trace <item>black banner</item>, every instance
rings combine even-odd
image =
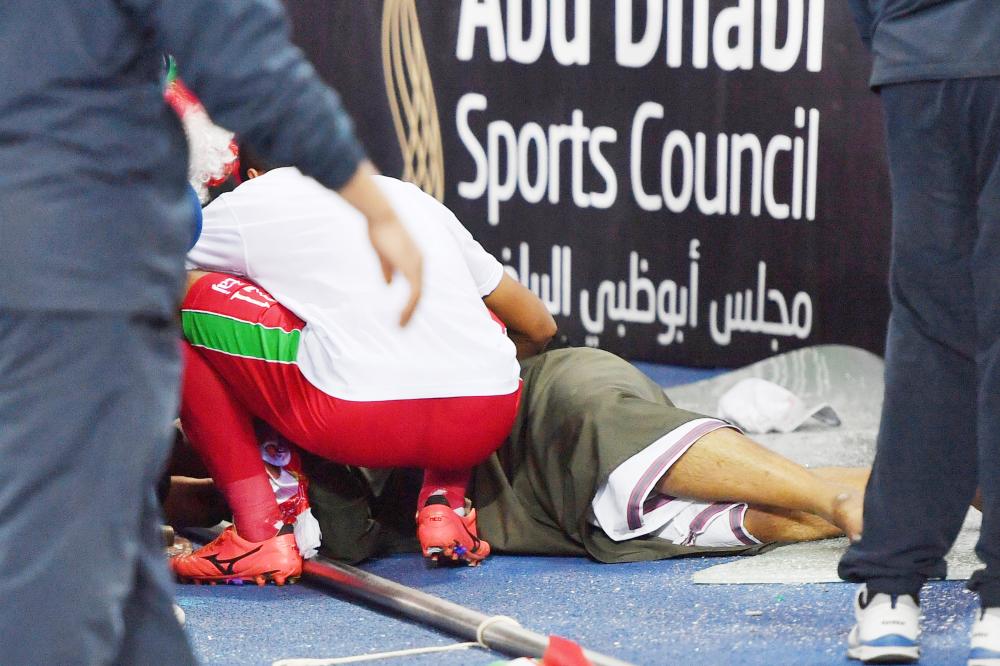
[[[382,2],[295,0],[287,2],[297,41],[343,97],[374,160],[387,173],[409,179],[444,201],[482,243],[546,301],[563,331],[581,344],[600,346],[630,358],[689,365],[732,366],[806,345],[843,342],[881,353],[888,310],[886,286],[889,234],[889,201],[878,99],[865,86],[870,64],[842,0],[386,0]]]

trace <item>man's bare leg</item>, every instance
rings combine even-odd
[[[769,507],[751,506],[747,511],[744,518],[744,528],[751,536],[764,543],[793,543],[833,538],[843,535],[843,530],[813,514]]]
[[[703,436],[683,455],[657,483],[657,490],[668,495],[708,501],[732,501],[809,513],[831,523],[853,539],[860,537],[862,526],[863,491],[844,481],[815,473],[754,442],[734,429],[722,428]]]
[[[194,478],[183,476],[172,476],[170,490],[163,504],[164,515],[168,524],[178,529],[189,527],[208,527],[228,518],[230,514],[224,498],[216,489],[211,478]]]
[[[846,467],[834,466],[832,467],[824,467],[808,468],[811,472],[833,482],[849,486],[863,493],[866,487],[871,472],[870,467]]]
[[[752,505],[747,510],[744,521],[744,525],[748,532],[763,543],[778,542],[788,543],[817,540],[842,536],[844,531],[831,523],[813,514],[804,512],[757,505]],[[860,493],[864,492],[870,470],[866,468],[826,467],[810,469],[812,473],[829,481],[850,486]]]

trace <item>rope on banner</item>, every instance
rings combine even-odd
[[[382,63],[389,104],[403,160],[402,179],[413,183],[441,202],[444,197],[444,158],[440,125],[431,76],[414,0],[385,0],[382,21]]]

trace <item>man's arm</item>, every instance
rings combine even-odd
[[[544,304],[535,294],[504,272],[499,285],[483,300],[487,306],[507,327],[509,336],[516,345],[518,359],[523,359],[542,352],[557,330],[556,323]]]
[[[408,321],[422,289],[422,267],[419,252],[387,200],[371,181],[372,168],[336,92],[324,84],[300,50],[290,43],[288,24],[280,3],[274,0],[118,0],[139,26],[152,32],[157,46],[177,57],[186,83],[192,88],[217,123],[236,132],[273,163],[294,165],[327,187],[337,190],[368,218],[370,238],[388,276],[393,268],[400,270],[411,286],[411,298],[401,316],[401,323]]]
[[[236,132],[272,163],[293,165],[331,189],[339,189],[349,181],[365,158],[365,152],[355,136],[352,121],[343,108],[338,94],[323,83],[302,52],[290,42],[290,29],[282,7],[278,0],[118,0],[139,27],[150,32],[156,47],[175,56],[186,84],[195,92],[216,123]]]

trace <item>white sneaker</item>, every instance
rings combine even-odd
[[[978,610],[971,634],[969,658],[967,662],[968,666],[1000,666],[1000,607],[992,607]]]
[[[858,589],[854,602],[856,623],[849,634],[847,656],[868,663],[908,663],[918,660],[920,651],[918,642],[920,633],[919,623],[920,610],[915,600],[909,595],[891,596],[881,592],[869,596],[866,586],[862,585]]]
[[[178,604],[174,603],[172,606],[175,617],[178,622],[181,626],[184,626],[186,621],[186,615],[184,611]]]

